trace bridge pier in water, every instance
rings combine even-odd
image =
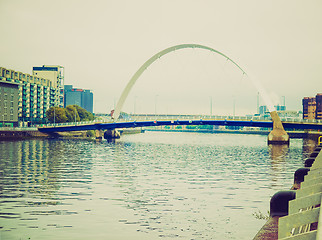
[[[107,139],[115,139],[120,138],[120,132],[115,129],[111,130],[106,130],[104,133],[104,138]]]
[[[101,130],[95,130],[95,135],[96,141],[102,141],[103,133],[103,131]]]
[[[268,138],[268,144],[289,144],[289,136],[284,129],[284,128],[280,119],[276,111],[275,111],[270,112],[270,113],[273,123],[273,130],[269,133]]]

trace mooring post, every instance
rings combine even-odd
[[[104,138],[107,139],[116,139],[120,138],[120,132],[115,129],[111,130],[106,130],[104,133]]]
[[[96,141],[102,141],[103,131],[101,130],[95,130],[95,133]]]
[[[269,133],[268,138],[268,144],[289,144],[289,136],[284,129],[284,128],[280,119],[276,111],[275,111],[270,112],[270,113],[273,123],[273,130]]]

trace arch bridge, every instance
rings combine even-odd
[[[271,112],[272,121],[264,121],[219,119],[194,119],[184,120],[176,119],[168,120],[160,119],[141,121],[131,121],[123,122],[119,121],[121,110],[130,92],[137,80],[147,68],[159,58],[169,53],[180,49],[191,48],[195,48],[207,50],[213,52],[222,56],[232,63],[241,71],[243,75],[247,75],[246,73],[239,65],[226,55],[210,47],[198,44],[180,44],[165,49],[154,55],[141,66],[132,77],[123,91],[114,111],[114,116],[113,114],[114,121],[106,123],[77,123],[74,125],[55,125],[39,126],[39,131],[48,133],[53,132],[70,131],[93,130],[111,130],[119,128],[145,127],[150,126],[179,125],[214,125],[237,126],[246,126],[257,127],[274,128],[267,138],[269,142],[289,143],[289,137],[283,128],[304,129],[321,129],[321,124],[287,123],[282,123],[276,111]],[[261,94],[263,98],[267,95],[260,89],[256,86],[257,89]]]

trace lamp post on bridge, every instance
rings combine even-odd
[[[75,108],[75,126],[76,124],[77,120],[76,122],[77,118],[76,120],[76,115],[77,107],[76,109],[77,103],[76,101],[74,106]]]
[[[233,117],[235,117],[235,96],[233,96]]]
[[[212,116],[212,102],[213,104],[212,96],[210,96],[210,116]]]
[[[155,98],[155,115],[157,115],[157,99],[159,95],[156,95]]]
[[[136,102],[137,96],[135,96],[134,99],[134,111],[133,111],[135,115],[136,113]]]

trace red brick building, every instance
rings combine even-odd
[[[322,119],[322,94],[318,94],[314,97],[304,97],[302,101],[303,109],[303,119]]]

